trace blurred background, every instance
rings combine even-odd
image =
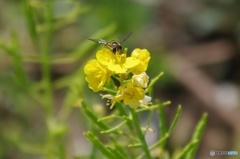
[[[82,69],[87,59],[94,57],[97,48],[103,47],[91,42],[86,38],[102,38],[108,40],[116,39],[120,35],[129,32],[133,32],[130,38],[122,44],[131,52],[135,48],[146,48],[151,54],[151,59],[147,72],[152,79],[162,70],[164,74],[155,87],[153,99],[164,101],[170,100],[172,104],[166,108],[167,119],[171,121],[178,105],[182,105],[183,111],[175,130],[168,142],[167,146],[171,152],[182,147],[190,140],[193,129],[203,112],[207,112],[209,117],[206,129],[197,155],[198,159],[217,158],[235,158],[231,156],[221,156],[209,157],[210,150],[221,151],[234,150],[240,152],[240,21],[240,1],[236,0],[121,0],[114,1],[110,0],[54,0],[52,5],[53,33],[50,41],[51,71],[51,82],[53,82],[53,99],[54,107],[51,113],[61,116],[67,124],[66,146],[69,154],[77,154],[86,153],[90,145],[82,135],[87,129],[84,119],[66,96],[70,96],[69,92],[75,92],[76,98],[91,99],[91,103],[100,111],[104,109],[97,103],[105,104],[100,97],[87,88]],[[35,149],[28,145],[33,145],[44,142],[46,133],[46,124],[44,120],[48,111],[41,106],[41,102],[35,92],[41,95],[43,86],[40,82],[42,78],[39,54],[40,46],[36,46],[34,30],[30,30],[32,25],[27,17],[32,15],[36,24],[37,36],[41,37],[44,29],[44,18],[47,14],[44,9],[47,1],[43,0],[0,0],[0,126],[0,158],[6,159],[21,158],[43,158],[39,147]],[[34,14],[30,14],[27,6],[31,6]],[[61,130],[66,128],[58,125]]]

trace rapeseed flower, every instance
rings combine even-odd
[[[106,66],[109,70],[110,71],[116,74],[120,74],[125,73],[130,69],[138,65],[139,65],[140,61],[135,58],[131,57],[126,57],[126,54],[119,54],[118,52],[115,54],[110,50],[107,48],[103,48],[97,52],[96,57],[99,63],[103,65],[104,66]]]
[[[150,54],[146,49],[142,49],[142,50],[138,48],[136,49],[132,52],[131,57],[134,58],[134,59],[139,61],[138,65],[137,65],[132,68],[130,68],[130,71],[134,74],[139,74],[146,71],[148,66],[148,63],[150,59]]]
[[[136,110],[139,106],[150,104],[151,98],[145,94],[145,90],[148,85],[149,78],[145,71],[147,70],[149,59],[150,61],[150,53],[145,49],[135,49],[129,58],[126,53],[120,53],[120,51],[115,53],[106,47],[96,52],[96,59],[91,60],[86,64],[84,68],[84,72],[86,75],[86,80],[88,83],[89,88],[96,92],[104,90],[112,92],[110,94],[102,95],[102,98],[106,98],[109,99],[109,104],[111,104],[111,109],[115,104],[117,102],[122,102],[127,105]],[[107,84],[112,80],[111,84]],[[110,78],[113,77],[113,79]]]
[[[143,100],[145,95],[144,89],[140,88],[136,86],[131,82],[128,82],[123,85],[124,86],[119,87],[119,91],[120,93],[113,98],[112,101],[114,102],[118,102],[122,100],[123,100],[124,103],[128,105],[132,108],[135,109],[139,106],[140,106],[140,100]]]
[[[86,78],[85,78],[88,83],[89,88],[91,89],[95,92],[97,92],[103,89],[103,85],[104,86],[106,81],[109,81],[110,77],[110,72],[105,68],[96,60],[91,60],[85,65],[84,70],[85,75],[86,73]]]

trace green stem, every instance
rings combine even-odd
[[[146,131],[144,133],[144,137],[148,131],[149,127],[150,127],[150,123],[151,123],[153,117],[154,111],[150,111],[148,117],[146,127]]]
[[[17,82],[21,85],[25,87],[25,86],[29,86],[27,84],[27,80],[26,75],[24,70],[24,66],[22,56],[20,51],[19,40],[15,32],[13,32],[11,38],[11,48],[10,46],[7,50],[11,51],[8,53],[11,54],[13,59],[13,65],[15,73],[17,78]]]
[[[112,89],[109,89],[105,87],[104,86],[103,91],[104,91],[115,94],[117,93],[117,91]]]
[[[163,142],[167,142],[165,141],[169,138],[169,134],[167,132],[166,135],[163,137],[157,142],[149,148],[149,152],[150,151],[158,147],[159,147],[159,144],[160,146]],[[140,159],[144,157],[146,155],[144,153],[142,154],[138,157],[136,158],[139,159]]]
[[[165,113],[163,105],[162,107],[159,101],[158,105],[159,104],[160,106],[158,108],[159,124],[160,138],[163,138],[167,131],[167,125]],[[163,141],[160,146],[162,149],[165,147],[166,143],[166,141]]]
[[[52,33],[52,1],[48,1],[50,2],[46,4],[45,18],[45,33],[42,39],[42,44],[41,59],[42,65],[41,63],[42,81],[44,85],[44,97],[43,97],[45,102],[44,104],[46,112],[48,118],[51,117],[52,111],[53,102],[52,99],[53,93],[51,81],[51,77],[50,50],[51,50],[50,48]]]
[[[123,104],[118,103],[114,104],[116,105],[116,107],[118,110],[121,116],[128,116],[127,112],[126,111],[123,106]],[[131,121],[132,120],[126,120],[128,121],[127,124],[129,128],[130,131],[133,132],[133,125]],[[125,118],[128,119],[130,118]]]
[[[56,148],[58,146],[55,141],[53,131],[52,133],[53,128],[51,128],[52,124],[48,124],[53,118],[53,94],[51,78],[51,64],[50,57],[51,49],[52,29],[52,4],[53,2],[54,1],[50,0],[46,2],[46,6],[44,12],[44,31],[46,31],[42,34],[41,43],[41,49],[42,47],[41,54],[41,70],[42,76],[43,90],[43,94],[42,94],[46,117],[45,119],[48,126],[48,131],[46,145],[46,158],[48,159],[52,159],[56,157],[56,153],[54,152],[60,147]],[[60,156],[57,157],[60,158]]]
[[[149,150],[146,142],[145,137],[141,129],[141,126],[140,126],[138,118],[136,113],[135,110],[130,108],[130,111],[132,116],[132,120],[134,125],[136,129],[137,134],[142,144],[142,147],[144,152],[147,159],[151,159],[150,151]]]

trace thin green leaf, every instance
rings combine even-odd
[[[105,134],[114,132],[118,131],[119,128],[124,125],[127,121],[128,120],[126,120],[122,122],[116,126],[107,130],[101,131],[101,133]],[[120,131],[119,133],[121,133]]]
[[[90,159],[98,159],[98,158],[97,155],[98,157],[98,152],[96,147],[92,145],[90,156]],[[86,157],[85,156],[85,158],[86,158]]]
[[[156,105],[147,106],[137,110],[135,111],[139,113],[139,112],[148,111],[154,111],[152,110],[156,109],[160,107],[164,107],[169,105],[170,104],[172,103],[169,101],[162,103],[160,105],[160,103]]]
[[[154,85],[164,73],[162,72],[160,72],[157,76],[150,81],[149,85],[145,91],[147,93],[148,91],[151,97],[152,95],[152,90]]]
[[[186,157],[187,153],[188,153],[194,149],[195,149],[196,145],[199,143],[198,140],[195,140],[191,142],[187,145],[186,146],[178,156],[177,159],[186,159]],[[193,159],[192,157],[191,159]]]
[[[9,49],[13,52],[10,54],[14,55],[12,56],[13,58],[13,62],[14,60],[13,64],[16,76],[18,77],[18,82],[25,86],[26,86],[27,80],[26,75],[24,69],[23,59],[20,51],[18,50],[20,50],[18,37],[17,37],[16,33],[12,33],[11,38],[11,49]]]
[[[113,154],[114,154],[116,159],[127,159],[127,156],[126,156],[115,149],[112,148],[108,146],[106,146],[107,149]]]
[[[109,120],[117,119],[130,121],[131,119],[129,117],[122,115],[123,116],[115,115],[108,115],[110,116],[106,116],[98,119],[98,121],[102,121]]]
[[[172,122],[168,131],[169,134],[171,134],[174,128],[177,123],[182,111],[182,107],[180,106],[178,106],[177,112]]]
[[[101,153],[107,157],[107,158],[111,159],[116,158],[116,155],[115,155],[106,148],[101,142],[94,134],[90,132],[86,132],[85,134],[84,132],[84,135],[88,140],[92,142],[95,147],[97,147],[100,152],[103,152]]]
[[[203,135],[203,133],[205,129],[207,122],[208,114],[206,113],[204,113],[201,118],[196,127],[192,137],[191,141],[201,141],[201,139]],[[186,159],[190,159],[195,158],[196,152],[199,146],[200,142],[199,143],[195,145],[194,149],[193,149],[189,152],[188,153],[186,157]]]
[[[11,42],[10,46],[7,46],[4,42],[0,41],[0,48],[1,48],[12,58],[13,64],[13,68],[15,72],[16,79],[18,83],[22,84],[22,86],[29,86],[25,84],[28,82],[27,81],[26,76],[24,69],[23,59],[21,54],[19,50],[20,50],[19,45],[19,41],[16,34],[13,32],[11,35]]]
[[[131,148],[138,148],[143,146],[142,143],[136,143],[134,144],[129,144],[128,147]]]
[[[116,150],[118,150],[118,152],[122,155],[126,157],[124,158],[128,158],[125,156],[130,156],[128,155],[127,154],[124,148],[126,147],[123,147],[120,143],[119,145],[119,140],[112,136],[110,137],[112,142],[114,145]]]
[[[37,46],[38,42],[38,36],[36,28],[36,24],[34,14],[35,16],[34,11],[34,9],[32,7],[29,2],[29,0],[22,0],[23,11],[24,11],[25,16],[29,32],[32,39],[36,46]]]
[[[106,130],[110,128],[105,124],[103,122],[99,121],[98,120],[97,116],[95,116],[95,113],[94,115],[90,109],[89,109],[84,101],[82,101],[82,107],[86,115],[100,128]]]

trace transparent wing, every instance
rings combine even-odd
[[[131,36],[132,32],[128,32],[128,33],[122,35],[117,38],[119,39],[117,39],[121,44]]]
[[[97,43],[106,45],[107,43],[107,41],[102,39],[93,39],[89,38],[87,39],[93,41]]]

